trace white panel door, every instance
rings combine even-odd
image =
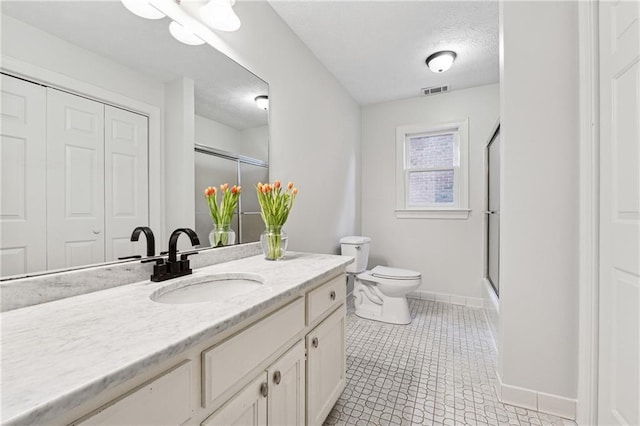
[[[640,175],[640,28],[639,15],[640,3],[636,1],[604,2],[600,3],[600,67],[601,129],[600,140],[601,146],[600,273],[600,299],[598,413],[598,423],[607,425],[640,424]]]
[[[303,425],[305,421],[305,349],[304,342],[302,340],[291,349],[271,366],[268,371],[269,384],[268,407],[268,425],[291,426]]]
[[[5,75],[0,75],[1,93],[0,176],[0,275],[5,276],[47,270],[46,258],[46,91],[44,87]]]
[[[49,269],[69,267],[104,262],[104,105],[100,103],[53,89],[47,88],[47,155],[48,159],[47,182],[47,252]]]
[[[105,104],[105,261],[116,260],[120,257],[135,255],[146,255],[146,242],[143,236],[136,244],[130,241],[132,230],[138,226],[149,226],[148,205],[148,121],[147,117]]]

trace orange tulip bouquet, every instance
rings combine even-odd
[[[282,230],[282,228],[287,219],[299,189],[294,187],[292,182],[289,182],[285,190],[277,179],[273,184],[265,183],[267,184],[258,183],[256,186],[257,197],[261,208],[261,216],[265,224],[266,229],[261,236],[261,242],[265,258],[269,260],[280,260],[284,255],[287,244],[287,237]]]
[[[215,247],[235,244],[235,233],[230,226],[238,201],[241,191],[241,187],[235,185],[230,188],[228,182],[220,186],[220,192],[222,195],[219,205],[217,199],[217,191],[215,187],[210,187],[206,188],[204,193],[209,209],[210,216],[212,220],[214,227],[209,236],[210,244]]]

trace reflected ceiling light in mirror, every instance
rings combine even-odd
[[[257,96],[255,99],[256,104],[260,109],[267,110],[269,109],[269,101],[268,96],[264,95],[260,95],[262,96]]]
[[[172,36],[177,40],[185,44],[190,45],[201,45],[205,43],[202,39],[187,29],[182,25],[175,21],[172,21],[169,26],[169,30]]]
[[[165,14],[144,0],[120,0],[123,4],[128,10],[134,14],[143,18],[150,19],[161,19],[165,17]]]
[[[241,25],[241,23],[238,17],[233,10],[233,6],[235,5],[235,0],[210,0],[207,4],[201,7],[199,11],[201,17],[206,24],[220,31],[235,31],[239,29]]]
[[[440,51],[435,53],[434,53],[427,58],[425,62],[432,72],[436,73],[441,73],[447,71],[452,65],[457,56],[457,54],[453,51]]]

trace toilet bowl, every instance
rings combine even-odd
[[[355,314],[360,317],[395,324],[410,324],[411,318],[406,295],[421,286],[421,274],[417,272],[403,269],[377,266],[371,270],[358,274],[354,286],[354,296]]]
[[[367,272],[366,268],[368,263],[369,244],[371,240],[367,237],[350,236],[341,239],[342,255],[354,256],[354,262],[347,267],[347,273],[355,274],[355,280],[353,293],[354,297],[355,314],[360,317],[395,324],[410,324],[411,318],[406,295],[421,286],[421,273],[409,270],[382,266],[377,266]]]

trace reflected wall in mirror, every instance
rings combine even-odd
[[[165,193],[167,165],[180,168],[178,161],[165,154],[172,144],[185,142],[174,135],[186,135],[192,150],[198,144],[235,161],[239,175],[244,163],[259,164],[268,178],[268,113],[255,105],[255,96],[268,95],[268,84],[208,45],[188,47],[172,38],[168,31],[169,19],[146,20],[129,13],[119,1],[1,1],[2,138],[1,142],[0,275],[4,277],[113,261],[123,257],[147,254],[144,237],[136,244],[129,240],[135,226],[150,226],[156,234],[157,252],[166,245],[164,206],[171,196]],[[203,187],[224,183],[216,167],[197,154],[195,180],[196,203],[203,201]],[[248,221],[238,228],[241,243],[256,240]],[[243,206],[251,206],[253,200],[241,200],[238,218],[244,216]],[[250,189],[255,182],[247,182],[244,194],[255,196]],[[182,107],[179,116],[173,113],[178,102]]]

